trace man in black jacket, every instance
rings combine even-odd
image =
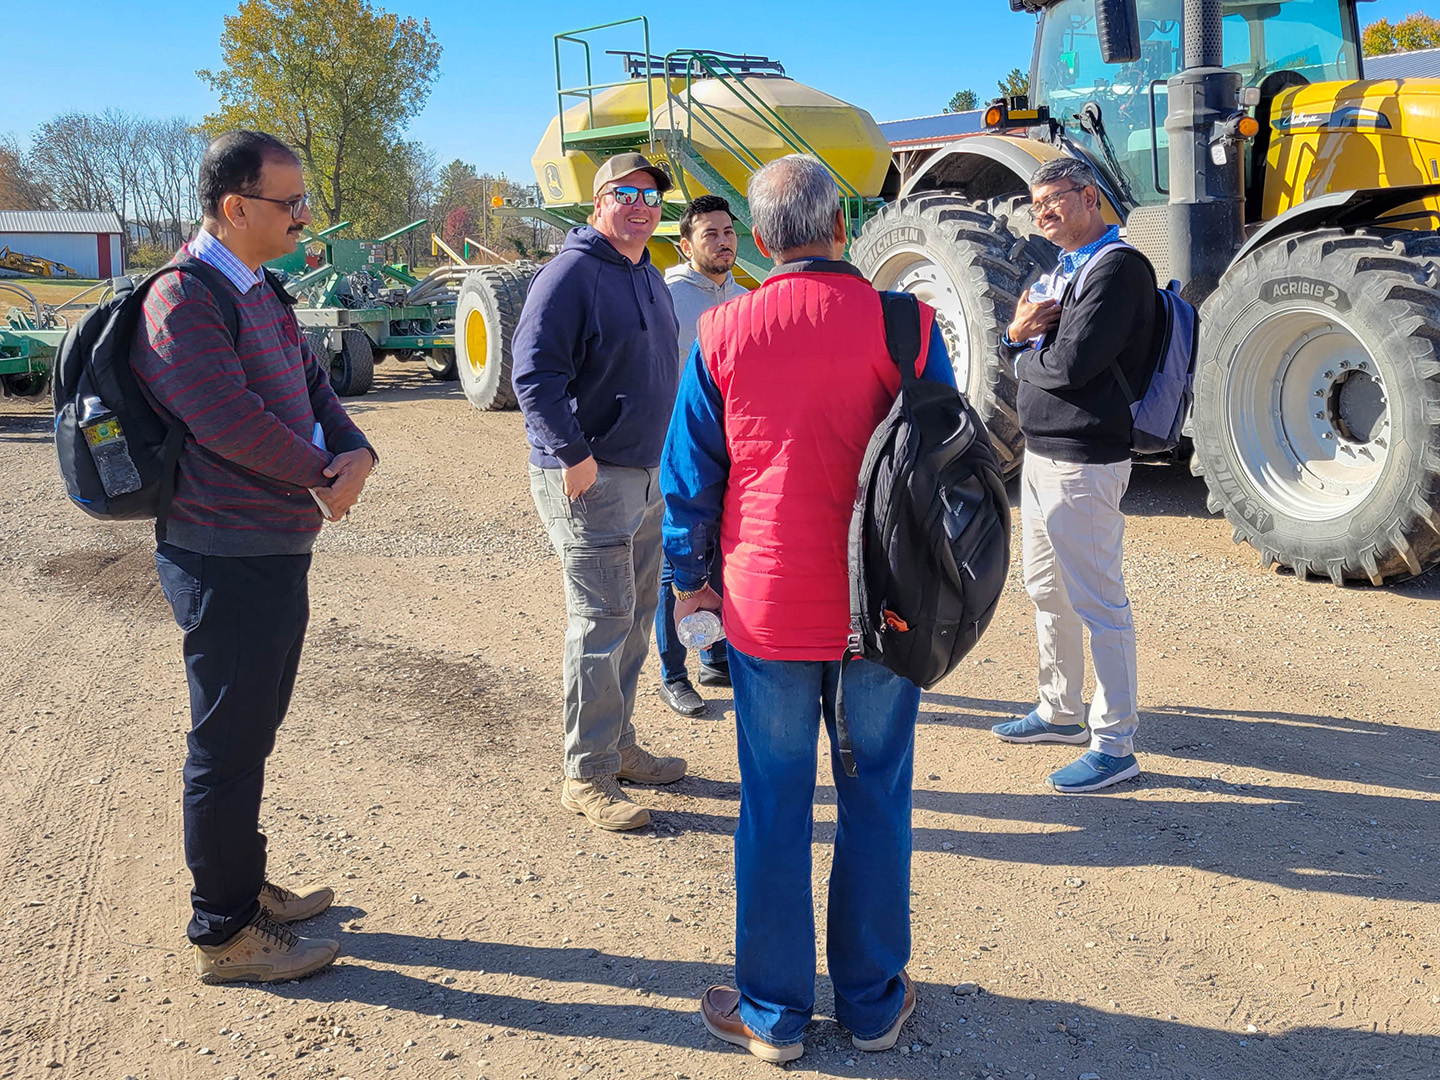
[[[1122,569],[1124,517],[1119,505],[1130,478],[1131,411],[1115,370],[1118,365],[1132,386],[1145,387],[1152,372],[1156,306],[1155,273],[1142,255],[1119,242],[1118,227],[1105,223],[1097,180],[1087,163],[1062,157],[1042,165],[1031,181],[1032,213],[1041,232],[1063,250],[1058,270],[1022,296],[1006,335],[1004,362],[1013,362],[1018,376],[1017,409],[1026,447],[1022,481],[1023,559],[1026,588],[1036,607],[1039,656],[1039,702],[1025,718],[997,725],[992,731],[1004,741],[1086,744],[1091,748],[1074,763],[1050,775],[1047,784],[1060,793],[1096,792],[1140,773],[1132,745],[1137,724],[1135,635]],[[1087,721],[1083,700],[1085,628],[1090,631],[1096,690]]]

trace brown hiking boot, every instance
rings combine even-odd
[[[768,1042],[749,1029],[740,1016],[738,1010],[741,995],[738,990],[721,986],[712,986],[701,997],[702,1021],[707,1029],[719,1039],[744,1048],[757,1057],[771,1063],[783,1063],[799,1059],[805,1051],[802,1042],[780,1046]]]
[[[582,814],[594,825],[612,831],[623,831],[641,828],[649,824],[651,815],[647,809],[636,804],[621,790],[615,777],[607,774],[584,779],[565,778],[562,790],[561,806],[572,812]]]
[[[228,941],[218,946],[195,945],[197,975],[203,983],[212,984],[235,982],[275,982],[302,978],[328,967],[338,955],[339,943],[329,939],[300,937],[273,920],[262,908],[242,930]]]
[[[616,778],[644,784],[670,784],[686,776],[687,764],[685,759],[677,757],[656,757],[638,745],[632,745],[621,750],[621,764]]]
[[[334,890],[328,887],[318,888],[302,895],[267,881],[261,887],[259,901],[272,920],[279,923],[290,923],[309,919],[321,913],[330,907],[334,899]]]

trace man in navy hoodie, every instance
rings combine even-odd
[[[513,381],[530,445],[531,489],[540,517],[562,562],[568,619],[563,658],[565,709],[563,806],[607,830],[629,830],[648,825],[650,812],[628,798],[617,781],[666,785],[686,775],[686,761],[672,757],[656,758],[637,744],[632,717],[658,596],[663,508],[657,475],[680,374],[674,357],[678,326],[669,292],[645,249],[661,218],[660,197],[672,185],[665,173],[637,152],[612,156],[596,173],[591,224],[570,231],[560,254],[533,278],[513,342]]]

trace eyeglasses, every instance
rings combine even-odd
[[[1032,213],[1037,213],[1052,209],[1058,206],[1065,196],[1071,193],[1084,190],[1083,186],[1075,186],[1053,193],[1043,199],[1032,201]]]
[[[658,207],[661,202],[661,193],[656,187],[642,189],[626,185],[608,189],[608,193],[614,196],[615,200],[622,205],[633,205],[642,198],[647,207]]]
[[[283,200],[257,195],[245,195],[241,197],[264,201],[287,207],[293,220],[298,220],[308,211],[308,194],[289,200]]]

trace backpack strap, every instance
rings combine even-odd
[[[1133,251],[1137,254],[1143,254],[1123,240],[1117,240],[1100,248],[1089,257],[1076,275],[1067,284],[1064,294],[1064,298],[1074,295],[1082,288],[1091,271],[1102,258],[1113,252]],[[1112,358],[1109,367],[1128,402],[1132,404],[1139,400],[1130,382],[1119,365],[1117,359]],[[1149,266],[1148,259],[1145,264]]]
[[[887,346],[892,359],[900,370],[902,381],[915,381],[918,377],[916,367],[924,344],[921,340],[921,319],[918,299],[912,293],[881,291],[880,296],[884,320]]]
[[[211,293],[220,309],[223,323],[233,343],[239,340],[239,311],[230,290],[231,283],[220,271],[197,259],[185,264],[173,262],[154,272],[133,290],[142,297],[161,275],[172,272],[197,277]],[[163,543],[167,535],[168,516],[173,502],[178,464],[187,430],[183,422],[177,419],[168,428],[161,450],[161,484],[158,494],[155,531],[157,543]],[[278,289],[278,284],[268,271],[262,271],[271,287]]]
[[[911,293],[882,291],[878,294],[881,301],[888,350],[901,375],[902,385],[918,381],[917,366],[924,343],[922,339],[922,324],[918,299]],[[851,630],[841,662],[836,694],[836,735],[840,760],[847,776],[856,777],[857,771],[844,697],[844,677],[849,664],[863,654],[862,637],[864,630],[864,599],[861,593],[861,583],[851,574],[850,588]],[[850,542],[853,547],[862,543],[860,530],[855,529],[853,518]],[[861,553],[856,549],[851,552],[851,559],[858,559]]]

